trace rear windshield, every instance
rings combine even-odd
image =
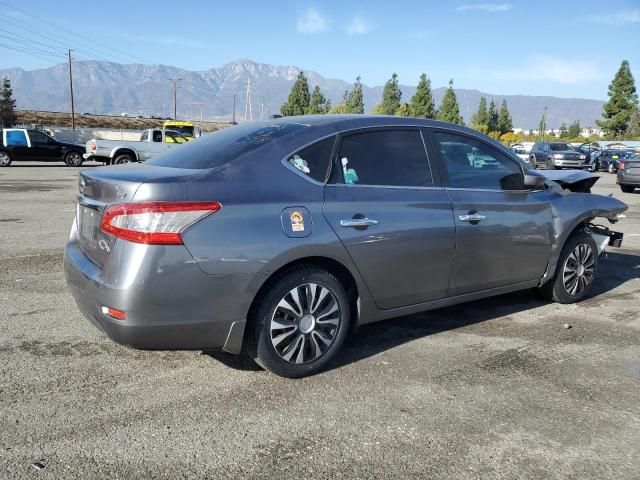
[[[299,131],[309,127],[308,125],[291,123],[265,124],[250,123],[231,127],[203,136],[196,140],[174,147],[166,153],[148,160],[146,164],[168,167],[194,169],[204,169],[213,168],[229,162],[271,141]]]
[[[551,151],[571,151],[573,150],[568,144],[564,143],[551,143],[550,146]]]

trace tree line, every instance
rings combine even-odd
[[[398,76],[395,72],[384,85],[381,103],[377,104],[373,110],[373,114],[413,117],[439,120],[464,125],[464,121],[461,115],[453,87],[453,79],[449,83],[449,87],[444,96],[439,108],[436,108],[431,88],[431,82],[425,73],[421,75],[415,93],[408,102],[402,103],[402,92],[399,86]],[[292,88],[287,100],[281,107],[280,112],[285,116],[309,114],[364,114],[364,104],[361,77],[357,77],[352,89],[345,91],[341,102],[333,107],[318,85],[310,92],[309,84],[304,72],[300,72]]]
[[[440,106],[436,108],[431,87],[431,81],[425,73],[421,74],[415,93],[408,102],[403,102],[397,74],[393,73],[391,77],[384,85],[381,102],[373,107],[373,114],[435,119],[461,125],[465,123],[460,111],[453,85],[453,80],[450,81]],[[609,87],[609,101],[603,105],[602,120],[595,121],[603,130],[607,139],[640,138],[640,113],[634,80],[628,61],[624,60]],[[364,107],[361,77],[357,77],[352,89],[345,91],[341,102],[332,107],[330,101],[317,84],[310,93],[309,84],[304,72],[300,72],[285,103],[281,107],[281,112],[284,116],[310,114],[364,114]],[[513,133],[513,122],[506,100],[503,99],[498,108],[493,97],[487,105],[487,98],[483,96],[480,100],[477,111],[472,115],[470,127],[506,143],[533,139],[526,135]],[[560,138],[567,140],[581,140],[582,129],[579,121],[575,120],[568,126],[563,123],[560,127]],[[538,125],[538,139],[547,130],[546,109]]]

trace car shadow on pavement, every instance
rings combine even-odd
[[[534,289],[530,289],[429,311],[365,325],[359,328],[355,334],[348,337],[341,351],[325,371],[342,367],[376,355],[416,339],[523,312],[549,304]],[[634,255],[623,253],[608,253],[606,258],[601,259],[597,277],[587,301],[591,298],[601,296],[634,278],[640,278],[640,254]],[[245,355],[234,355],[222,352],[202,352],[231,368],[239,370],[257,371],[262,369]]]

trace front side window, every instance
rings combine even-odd
[[[26,136],[24,131],[20,130],[10,130],[5,132],[6,136],[6,146],[26,146],[28,145]]]
[[[338,155],[337,173],[332,178],[338,183],[364,185],[425,187],[434,186],[426,152],[420,131],[416,130],[389,130],[371,131],[345,136],[342,140]]]
[[[449,186],[453,188],[500,190],[520,190],[524,188],[524,176],[520,166],[514,161],[491,146],[473,138],[462,135],[440,132],[434,132],[434,137],[449,179]]]
[[[313,179],[319,182],[325,182],[327,172],[331,158],[335,137],[332,137],[322,140],[304,148],[293,155],[287,160],[291,166]]]

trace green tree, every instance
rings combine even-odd
[[[303,72],[301,70],[292,88],[287,101],[281,107],[281,111],[282,115],[287,116],[303,115],[308,111],[310,103],[310,98],[309,87],[307,79]]]
[[[499,130],[498,120],[499,118],[498,112],[495,105],[494,99],[492,99],[489,105],[487,116],[487,126],[489,132],[498,132]]]
[[[640,139],[640,110],[636,109],[631,116],[629,124],[627,129],[626,136],[631,139]]]
[[[345,102],[340,102],[328,111],[329,114],[347,114],[351,113],[348,108],[348,107]]]
[[[579,120],[575,120],[575,121],[571,123],[567,131],[567,137],[572,139],[580,136],[581,134],[582,129],[580,125]]]
[[[330,109],[330,104],[329,100],[325,97],[321,91],[319,86],[316,85],[313,91],[310,96],[309,105],[306,113],[311,114],[323,114],[327,113]]]
[[[450,80],[448,88],[441,103],[437,116],[438,120],[458,124],[464,124],[462,117],[461,118],[457,99],[453,87],[453,80]]]
[[[400,105],[400,107],[396,110],[395,115],[397,116],[408,117],[415,116],[412,107],[409,103],[404,103]]]
[[[559,137],[563,139],[568,138],[568,130],[566,124],[563,122],[560,127],[559,130]]]
[[[431,89],[431,82],[425,73],[422,73],[414,95],[410,100],[410,106],[414,117],[432,119],[436,117],[435,105]]]
[[[362,85],[360,76],[358,76],[355,81],[353,87],[350,91],[346,91],[344,95],[343,100],[346,106],[348,111],[347,113],[358,114],[364,114],[364,106]]]
[[[483,95],[480,99],[479,106],[477,112],[472,116],[471,120],[471,124],[473,128],[484,132],[488,131],[487,124],[488,126],[488,119],[487,104],[486,99]]]
[[[546,123],[546,114],[547,108],[545,107],[544,111],[539,123],[538,130],[538,138],[544,141],[546,128],[547,124]]]
[[[0,94],[0,126],[3,128],[11,127],[16,123],[17,117],[15,111],[16,102],[13,96],[10,79],[5,77],[2,83],[2,88]]]
[[[498,131],[502,134],[508,133],[513,130],[513,125],[512,118],[508,109],[507,102],[503,98],[500,108],[497,121]]]
[[[391,79],[386,82],[383,91],[382,102],[374,108],[374,113],[386,115],[394,115],[400,106],[401,102],[402,93],[399,87],[396,73],[393,73]]]
[[[608,102],[603,105],[603,120],[595,122],[604,130],[606,134],[615,138],[619,138],[623,137],[627,130],[632,115],[638,105],[638,98],[633,77],[627,60],[623,60],[621,65],[612,82],[609,86],[608,93],[609,98]]]

